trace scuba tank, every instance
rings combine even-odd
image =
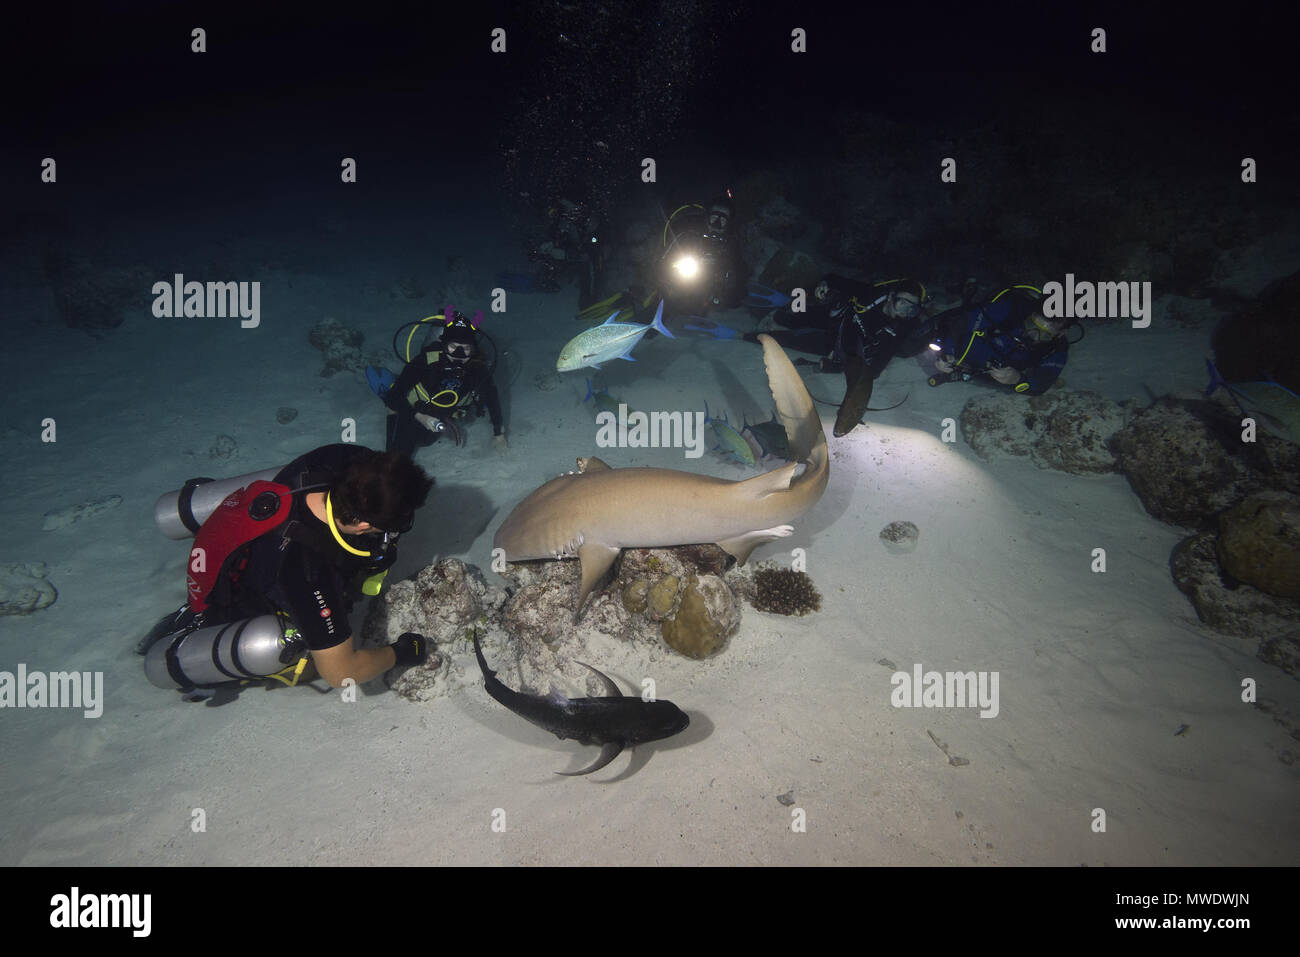
[[[228,495],[258,480],[271,482],[281,469],[273,468],[228,479],[195,478],[187,480],[181,489],[164,493],[157,500],[154,509],[156,524],[166,537],[176,540],[192,537]]]
[[[296,683],[297,673],[290,679],[278,674],[299,659],[305,664],[305,648],[295,635],[286,634],[277,615],[269,614],[230,623],[197,628],[184,628],[155,642],[146,653],[144,666],[148,680],[157,687],[180,690],[193,699],[204,697],[195,693],[198,687],[243,680],[276,677],[288,684]]]

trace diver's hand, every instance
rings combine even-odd
[[[1009,366],[988,370],[988,375],[1000,384],[1013,385],[1020,381],[1021,375],[1019,371]]]
[[[949,374],[953,371],[955,367],[953,363],[943,358],[939,358],[935,360],[935,366],[938,371],[945,374]]]
[[[401,666],[422,664],[427,658],[431,644],[430,640],[424,636],[413,632],[403,633],[391,646],[396,656],[396,665]]]
[[[505,433],[494,435],[491,443],[493,450],[500,454],[504,454],[509,449],[507,438]]]

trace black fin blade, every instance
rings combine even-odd
[[[566,776],[579,776],[589,774],[604,768],[620,754],[623,748],[622,742],[608,742],[603,746],[600,754],[594,763],[585,769],[574,772],[554,772]]]

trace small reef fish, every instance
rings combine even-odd
[[[1206,359],[1206,365],[1211,379],[1205,395],[1210,396],[1219,386],[1225,388],[1233,396],[1244,415],[1255,417],[1262,427],[1277,437],[1296,444],[1300,444],[1300,396],[1275,381],[1260,381],[1236,383],[1226,383],[1211,360]]]
[[[556,365],[557,372],[573,371],[585,367],[600,368],[601,363],[614,359],[634,360],[629,354],[651,328],[669,338],[675,338],[662,323],[664,303],[662,299],[652,322],[646,325],[615,322],[619,312],[613,313],[603,324],[586,330],[569,341],[560,352]]]
[[[772,419],[750,425],[743,416],[741,433],[748,431],[757,441],[764,456],[770,455],[789,461],[789,446],[785,428],[774,411]]]
[[[729,424],[724,413],[723,419],[719,421],[710,416],[706,399],[704,424],[712,426],[719,443],[716,449],[733,456],[742,463],[751,466],[755,465],[756,460],[752,448],[746,439]]]
[[[595,762],[581,771],[556,773],[572,776],[589,774],[606,766],[627,746],[666,738],[678,734],[689,725],[689,717],[669,700],[644,701],[640,696],[625,697],[611,678],[584,662],[577,662],[593,672],[610,694],[606,697],[568,698],[556,691],[545,697],[516,692],[503,684],[486,663],[476,628],[473,634],[474,648],[488,694],[514,713],[563,740],[571,739],[586,745],[602,745],[602,750]]]
[[[612,397],[608,394],[608,387],[597,392],[593,390],[590,378],[586,378],[587,393],[582,402],[593,401],[593,406],[598,416],[602,412],[608,412],[616,417],[619,413],[620,400]]]

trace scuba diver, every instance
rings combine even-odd
[[[1016,392],[1034,395],[1042,394],[1056,381],[1067,361],[1070,342],[1066,332],[1075,321],[1061,317],[1049,319],[1043,316],[1040,305],[1041,290],[1026,284],[1003,289],[983,304],[970,309],[961,308],[935,318],[941,330],[929,349],[937,354],[935,361],[937,373],[928,380],[931,386],[984,375]]]
[[[472,322],[448,306],[444,314],[428,317],[444,323],[441,335],[412,360],[409,356],[410,336],[406,356],[399,355],[407,364],[396,380],[388,370],[368,366],[366,374],[372,388],[390,410],[387,423],[387,450],[413,454],[416,447],[428,445],[443,435],[450,435],[458,446],[465,442],[457,421],[472,411],[480,417],[486,409],[493,427],[493,447],[500,453],[507,448],[500,399],[494,379],[496,356],[488,363],[481,354],[480,336],[487,336],[478,329],[481,313]],[[407,324],[418,327],[421,321]]]
[[[593,301],[604,266],[604,245],[599,232],[600,221],[598,215],[586,204],[562,198],[546,211],[547,224],[543,238],[529,249],[528,259],[538,264],[534,272],[500,272],[495,283],[510,292],[542,293],[557,293],[565,283],[572,281],[578,286],[580,308],[585,308]]]
[[[155,516],[164,532],[175,539],[195,535],[187,572],[187,604],[159,621],[135,649],[146,657],[145,672],[154,685],[181,690],[188,700],[206,700],[215,694],[214,686],[250,679],[272,678],[296,685],[309,661],[332,687],[365,682],[397,666],[423,663],[430,647],[427,638],[409,631],[386,647],[357,649],[347,619],[359,594],[378,595],[384,574],[396,559],[396,539],[412,527],[415,511],[423,506],[434,481],[405,454],[383,453],[352,444],[336,444],[313,449],[281,469],[223,481],[192,479],[181,491],[160,497]]]
[[[687,204],[680,207],[668,218],[664,232],[664,252],[658,266],[658,280],[664,296],[681,313],[703,315],[713,308],[729,309],[739,305],[745,296],[748,270],[741,256],[734,220],[734,206],[729,192],[714,199],[707,207],[697,204]]]
[[[814,289],[815,307],[803,315],[784,310],[776,315],[776,321],[787,328],[768,333],[783,347],[822,355],[817,364],[821,372],[844,372],[847,387],[837,413],[833,434],[840,437],[853,429],[867,410],[875,381],[895,355],[910,355],[923,349],[931,328],[923,316],[928,293],[922,283],[908,278],[869,283],[829,274]],[[744,340],[757,343],[757,333],[745,334]],[[808,360],[798,360],[800,364],[810,364]]]

